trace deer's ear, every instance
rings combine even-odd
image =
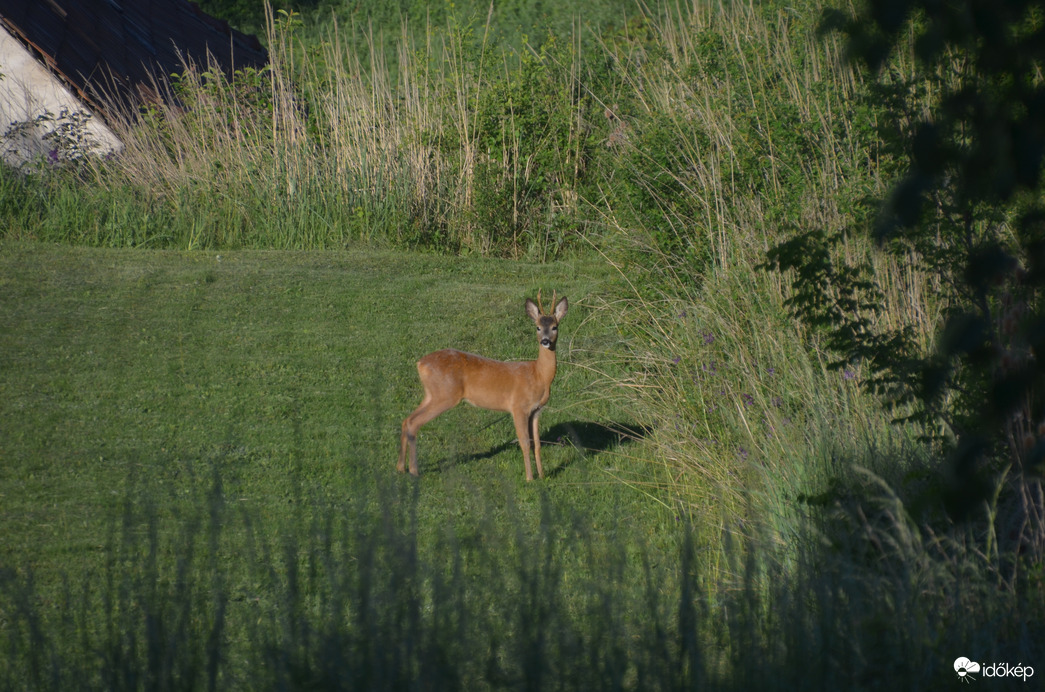
[[[540,312],[537,305],[530,299],[525,300],[525,307],[527,315],[534,321],[537,322],[540,316]]]
[[[554,309],[554,316],[558,322],[563,318],[566,313],[568,309],[568,302],[566,297],[563,297],[556,305]]]

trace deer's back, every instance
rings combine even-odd
[[[506,397],[510,392],[525,397],[540,397],[540,392],[519,391],[541,388],[533,376],[534,361],[500,361],[455,349],[445,349],[427,354],[418,363],[419,376],[426,388],[433,388],[446,393],[452,392],[455,398],[464,399],[479,407],[497,410],[510,410],[511,403],[516,397]]]

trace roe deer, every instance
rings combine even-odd
[[[544,315],[538,292],[538,304],[528,298],[525,303],[526,314],[536,323],[539,346],[538,358],[534,361],[504,362],[452,349],[436,351],[425,356],[416,364],[425,392],[421,404],[403,421],[398,471],[405,472],[408,454],[410,474],[418,476],[416,437],[420,427],[464,400],[481,408],[511,413],[524,459],[526,480],[533,480],[529,449],[532,439],[538,475],[543,479],[538,428],[538,420],[541,409],[549,400],[551,383],[556,373],[556,343],[559,323],[567,311],[569,305],[565,296],[555,304],[552,314]]]

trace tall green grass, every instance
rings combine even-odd
[[[736,3],[646,17],[666,51],[618,56],[648,118],[615,114],[627,179],[601,198],[604,221],[620,230],[610,237],[654,261],[621,265],[632,292],[608,302],[600,315],[633,336],[634,348],[622,356],[633,376],[622,379],[651,431],[646,440],[660,468],[660,486],[695,519],[699,540],[710,548],[702,557],[702,570],[717,575],[719,588],[741,574],[746,588],[767,598],[752,620],[767,629],[781,601],[822,585],[804,580],[803,570],[850,570],[841,591],[903,610],[924,590],[938,618],[918,614],[903,633],[887,628],[896,654],[929,646],[937,623],[968,618],[986,623],[1007,598],[1036,600],[1040,595],[1041,555],[1020,555],[1017,498],[1008,496],[997,478],[993,497],[958,524],[946,513],[947,480],[932,449],[919,441],[919,430],[892,424],[895,414],[862,387],[860,367],[836,370],[816,331],[800,327],[788,312],[780,277],[764,272],[765,250],[793,232],[820,228],[832,233],[865,223],[874,209],[866,201],[885,192],[895,166],[880,143],[872,92],[842,61],[843,46],[817,34],[814,14],[793,14],[765,5]],[[849,238],[839,252],[875,262],[885,295],[876,320],[909,327],[928,348],[946,307],[933,293],[934,278],[913,271],[901,261],[882,258],[871,245]],[[730,541],[757,546],[753,564],[738,566]],[[866,636],[876,624],[861,621],[845,638]],[[910,69],[900,55],[891,69]],[[1008,629],[998,641],[1019,638]]]
[[[679,524],[675,559],[663,563],[626,528],[608,540],[591,530],[582,512],[566,517],[545,504],[537,525],[513,532],[480,523],[467,530],[445,528],[431,541],[422,539],[416,513],[417,493],[405,487],[370,490],[369,501],[312,505],[311,519],[289,522],[274,533],[259,532],[259,509],[242,509],[224,492],[220,464],[214,465],[211,483],[193,499],[199,511],[182,517],[173,532],[154,507],[164,488],[134,485],[121,518],[111,526],[106,566],[91,574],[69,575],[63,594],[55,604],[41,601],[30,572],[0,571],[0,687],[7,689],[436,689],[778,689],[813,688],[876,689],[884,685],[926,690],[958,684],[951,664],[956,656],[1030,666],[1042,656],[1041,627],[1033,603],[973,578],[981,558],[913,532],[887,501],[876,518],[850,517],[865,533],[836,543],[830,559],[807,532],[796,532],[797,549],[786,562],[773,544],[731,544],[727,576],[711,588],[700,565],[701,543],[688,523]]]
[[[121,245],[312,248],[337,247],[356,242],[374,242],[471,254],[550,258],[568,250],[578,236],[577,187],[595,145],[586,114],[593,100],[581,85],[581,59],[571,38],[547,37],[514,58],[490,41],[490,25],[450,13],[443,25],[429,26],[424,45],[414,43],[414,33],[403,27],[391,66],[368,33],[371,50],[360,52],[343,35],[361,30],[331,22],[318,39],[302,44],[303,23],[297,14],[283,12],[269,19],[270,66],[260,71],[245,70],[230,81],[209,65],[188,65],[172,86],[156,85],[167,99],[113,124],[126,148],[110,160],[76,158],[75,171],[42,170],[32,181],[42,197],[60,197],[72,188],[84,200],[79,209],[43,204],[31,222],[8,230],[9,236]],[[119,214],[122,237],[111,236],[110,216]]]
[[[642,231],[668,252],[728,264],[726,238],[749,235],[739,217],[760,218],[773,225],[818,220],[851,198],[840,189],[866,184],[868,153],[852,130],[867,126],[868,116],[846,106],[857,89],[852,73],[839,63],[839,47],[819,41],[813,30],[820,3],[808,2],[797,11],[770,4],[663,4],[628,9],[626,23],[572,24],[568,31],[534,33],[513,50],[494,36],[497,15],[449,11],[422,22],[414,16],[396,28],[393,54],[378,50],[379,29],[331,20],[308,27],[298,14],[271,14],[266,34],[272,63],[265,70],[240,72],[231,82],[207,65],[187,65],[168,100],[115,125],[127,149],[104,162],[77,159],[74,172],[41,170],[32,183],[47,203],[7,235],[102,244],[219,247],[323,248],[363,241],[486,255],[550,258]],[[80,198],[78,205],[60,203],[65,196]]]

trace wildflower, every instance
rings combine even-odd
[[[851,369],[847,368],[843,372],[843,379],[848,380],[853,380],[855,377],[855,373]]]
[[[746,461],[748,458],[748,452],[742,447],[738,447],[738,455],[741,459],[742,460]]]
[[[783,398],[779,396],[775,396],[771,399],[771,403],[773,407],[778,408],[782,407],[783,403]]]
[[[681,357],[677,356],[674,358],[673,358],[672,362],[674,365],[678,365],[680,363],[681,359]]]
[[[705,331],[702,333],[704,344],[706,345],[710,345],[714,343],[715,337],[713,333],[709,331]]]
[[[57,164],[59,160],[59,153],[57,148],[52,148],[48,153],[48,158],[49,162],[53,164]]]
[[[770,376],[774,376],[776,372],[775,368],[770,366],[767,370],[767,374]]]
[[[746,393],[741,395],[741,398],[745,406],[746,407],[754,405],[755,401],[752,395]]]

